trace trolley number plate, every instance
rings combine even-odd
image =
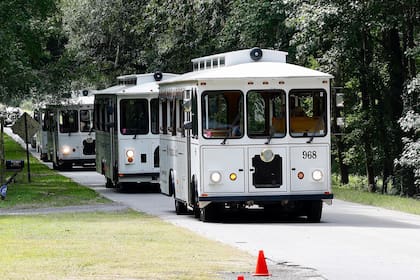
[[[303,151],[302,154],[302,158],[305,159],[315,159],[317,158],[317,154],[316,151]]]

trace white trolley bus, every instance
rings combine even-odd
[[[48,160],[53,162],[53,169],[63,170],[70,169],[73,165],[88,166],[93,166],[95,163],[95,133],[93,130],[93,96],[89,95],[89,91],[84,90],[82,95],[66,100],[61,105],[47,105],[45,109],[44,120],[44,128],[48,131],[47,136]]]
[[[166,73],[157,72],[147,74],[118,76],[118,85],[99,91],[95,95],[95,112],[94,125],[96,133],[96,154],[96,171],[106,176],[106,187],[121,190],[129,183],[141,183],[145,182],[155,184],[159,183],[159,120],[158,81],[174,77],[177,75]]]
[[[286,63],[286,52],[255,48],[208,56],[192,60],[194,71],[160,83],[160,99],[161,113],[160,122],[161,192],[175,198],[175,209],[178,214],[191,211],[203,221],[213,220],[224,208],[245,208],[253,205],[304,216],[311,222],[320,222],[323,202],[330,204],[333,198],[330,179],[330,85],[331,75]]]
[[[36,134],[36,149],[37,151],[40,155],[40,159],[43,161],[47,161],[48,157],[48,150],[47,143],[48,133],[47,126],[48,128],[47,119],[44,117],[46,116],[46,112],[45,105],[35,110],[34,114],[34,118],[39,124],[39,128]]]

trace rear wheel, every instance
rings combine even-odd
[[[175,211],[177,215],[180,215],[188,213],[188,210],[186,204],[182,202],[179,200],[175,199]]]
[[[114,184],[111,179],[107,178],[106,177],[106,182],[105,187],[108,188],[114,188],[115,187]]]
[[[322,214],[322,210],[323,204],[322,200],[319,200],[315,201],[308,201],[307,206],[306,212],[307,216],[307,221],[310,222],[315,223],[319,223],[321,219]]]
[[[201,215],[201,211],[199,207],[199,201],[197,187],[196,182],[195,184],[194,179],[191,184],[192,201],[191,202],[193,206],[193,211],[194,217],[198,219]]]

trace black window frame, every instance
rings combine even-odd
[[[120,102],[119,107],[120,105],[119,124],[118,122],[119,127],[119,131],[121,135],[145,135],[149,134],[150,129],[149,106],[149,100],[146,98],[125,98],[118,101]],[[147,126],[146,129],[142,128],[137,128],[139,127],[133,128],[134,127],[127,128],[127,120],[131,120],[130,116],[125,115],[129,112],[124,109],[123,104],[127,102],[130,102],[135,100],[136,104],[139,100],[145,104],[141,105],[146,109],[146,112],[142,115],[146,117],[145,121],[140,119],[138,120],[140,121]],[[135,109],[134,113],[135,112],[139,113]],[[124,133],[123,129],[125,129]],[[135,116],[137,116],[136,113]]]
[[[327,116],[329,108],[328,107],[327,92],[325,89],[319,88],[310,88],[306,89],[297,88],[289,90],[288,95],[288,115],[289,135],[293,138],[305,138],[309,137],[318,138],[326,137],[329,133],[328,126]],[[322,118],[324,123],[324,134],[322,135],[316,135],[313,133],[310,134],[306,133],[302,133],[302,135],[293,135],[293,133],[299,133],[297,132],[293,132],[292,129],[291,121],[292,115],[291,100],[291,96],[297,93],[308,93],[310,92],[314,93],[319,92],[317,93],[321,92],[325,95],[322,98],[324,109],[321,115]]]
[[[246,105],[247,113],[246,118],[246,122],[247,136],[252,139],[259,139],[263,138],[264,139],[268,137],[273,138],[282,138],[286,137],[287,133],[287,102],[286,98],[287,96],[286,92],[282,89],[252,89],[247,92],[246,97],[247,95]],[[267,134],[261,135],[251,135],[250,132],[249,112],[249,95],[253,92],[265,92],[269,93],[280,92],[279,96],[283,95],[285,101],[283,114],[284,112],[284,133],[280,135],[276,135],[276,134],[271,135],[271,130],[270,132],[271,127],[268,127],[268,131]],[[266,111],[264,114],[266,115]],[[267,110],[267,108],[264,109]]]
[[[74,109],[60,109],[59,112],[58,116],[59,120],[58,122],[59,126],[59,132],[62,133],[74,133],[79,132],[79,115],[78,110]],[[75,116],[75,119],[72,126],[69,126],[70,122],[69,123],[65,125],[65,121],[63,113],[70,113],[68,112],[72,112],[73,116]],[[62,122],[63,120],[63,124]]]
[[[201,133],[203,138],[207,140],[233,139],[240,139],[244,137],[245,136],[245,132],[244,105],[245,107],[244,100],[245,102],[244,94],[241,90],[237,89],[238,90],[230,89],[228,90],[207,90],[203,92],[202,91],[201,98]],[[230,93],[239,93],[239,102],[242,101],[242,108],[238,108],[241,114],[241,118],[237,121],[239,121],[239,125],[241,124],[243,125],[241,133],[242,134],[238,137],[234,137],[231,135],[232,131],[232,129],[228,136],[224,135],[219,136],[215,137],[207,137],[204,132],[205,132],[204,125],[205,117],[205,104],[204,104],[206,96],[212,93]],[[227,113],[230,111],[229,104],[230,103],[226,101],[227,107]],[[229,125],[230,120],[228,120],[226,125]],[[229,119],[229,116],[225,116],[228,118]]]

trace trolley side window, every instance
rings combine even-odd
[[[59,116],[59,129],[60,133],[65,133],[78,132],[78,111],[76,110],[66,110],[64,111],[60,111]]]
[[[271,137],[275,138],[284,137],[286,134],[286,96],[284,91],[275,90],[253,90],[247,93],[247,126],[248,136],[252,138],[265,137]]]
[[[49,124],[51,120],[50,113],[52,112],[48,111],[46,111],[42,113],[42,131],[48,131],[50,125]]]
[[[308,89],[303,90],[291,90],[289,96],[289,108],[290,130],[291,137],[325,136],[327,132],[326,130],[327,114],[326,108],[327,104],[327,95],[324,90]]]
[[[182,100],[177,100],[178,107],[177,111],[178,115],[178,124],[177,133],[178,131],[183,138],[185,135],[184,124],[185,120],[184,115],[185,113],[184,108],[182,104]]]
[[[203,136],[206,138],[216,138],[220,139],[229,138],[241,138],[244,132],[243,125],[243,94],[239,91],[208,91],[203,93],[202,104],[202,118]]]
[[[151,130],[152,134],[159,134],[159,102],[157,98],[155,98],[150,100],[150,105],[151,111],[150,115],[151,117]]]
[[[92,128],[93,122],[93,110],[80,110],[80,131],[83,132],[90,132]]]
[[[161,116],[160,120],[161,124],[160,131],[161,129],[162,134],[167,134],[167,117],[168,119],[167,113],[167,109],[168,103],[166,99],[161,101],[160,105],[161,107],[160,113],[161,111]]]
[[[125,99],[120,101],[120,130],[121,134],[125,135],[129,135],[148,134],[149,131],[148,102],[146,99]]]
[[[168,130],[171,134],[172,136],[176,136],[176,130],[177,114],[176,103],[176,99],[172,99],[169,103],[169,125]]]

